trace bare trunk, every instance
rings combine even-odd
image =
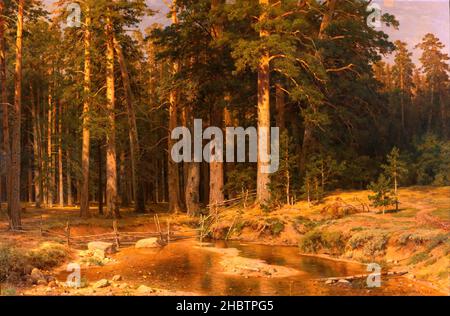
[[[40,208],[42,203],[42,191],[41,168],[42,164],[41,159],[41,154],[40,150],[41,146],[40,129],[38,118],[38,111],[36,107],[36,102],[33,95],[33,88],[30,83],[30,89],[32,96],[32,106],[31,110],[32,118],[33,142],[34,167],[34,172],[35,202],[36,208]]]
[[[3,120],[2,124],[3,132],[3,143],[2,143],[4,155],[4,161],[6,174],[5,175],[5,183],[6,199],[8,203],[8,214],[10,214],[11,198],[11,184],[10,186],[11,173],[7,171],[11,169],[11,152],[9,118],[9,110],[10,104],[8,103],[7,90],[7,82],[6,59],[5,34],[5,22],[3,14],[4,10],[4,1],[0,0],[0,73],[1,95],[1,99],[3,114]]]
[[[21,229],[21,214],[20,191],[21,187],[20,183],[21,167],[21,124],[22,80],[22,46],[23,42],[22,38],[23,34],[23,26],[24,0],[19,0],[18,7],[17,24],[16,47],[15,78],[15,94],[13,111],[12,128],[11,166],[11,211],[10,217],[12,229]]]
[[[314,139],[313,134],[313,123],[309,122],[310,121],[305,121],[303,140],[301,151],[300,161],[300,165],[299,167],[301,176],[302,175],[304,175],[306,171],[306,165],[312,144]]]
[[[285,92],[284,92],[282,87],[280,84],[276,84],[276,116],[277,128],[278,126],[282,132],[286,129],[286,124],[285,103]]]
[[[71,154],[70,149],[67,149],[66,156],[67,154],[67,204],[69,207],[74,205],[73,197],[72,182],[72,167]]]
[[[63,158],[62,139],[63,135],[62,126],[62,107],[61,103],[59,103],[58,132],[59,132],[58,151],[58,157],[59,187],[59,195],[58,193],[59,204],[62,208],[64,205],[64,185],[63,164]]]
[[[134,98],[131,87],[131,83],[120,43],[114,37],[114,42],[115,48],[118,58],[121,71],[124,88],[126,95],[127,112],[128,116],[129,130],[130,145],[131,157],[132,171],[133,191],[135,207],[135,211],[141,213],[145,213],[144,185],[142,178],[140,165],[141,153],[139,142],[138,131],[134,106]]]
[[[219,205],[224,201],[224,163],[221,161],[212,161],[210,164],[210,179],[209,202],[210,206]],[[223,110],[219,104],[215,104],[211,110],[211,118],[210,122],[212,126],[216,126],[222,128],[224,119],[223,116]],[[215,40],[220,40],[223,35],[223,26],[220,20],[213,25],[212,32]],[[221,0],[213,0],[211,4],[211,9],[214,13],[217,10]],[[217,145],[214,149],[214,153],[217,149]],[[217,157],[217,152],[214,156]]]
[[[27,144],[28,156],[27,177],[27,184],[28,202],[29,204],[33,203],[34,192],[33,177],[33,156],[32,151],[33,153],[33,147],[30,133],[28,133],[27,136]]]
[[[82,138],[82,179],[81,188],[78,186],[78,190],[80,198],[80,215],[84,218],[89,217],[89,182],[90,160],[90,129],[89,122],[91,98],[91,29],[90,31],[91,23],[90,9],[87,6],[86,10],[84,42],[84,48],[85,52],[84,61],[84,94]]]
[[[264,204],[269,200],[270,196],[269,188],[270,180],[269,174],[267,172],[270,163],[263,158],[269,157],[270,153],[270,72],[270,52],[266,49],[262,51],[259,62],[258,71],[258,117],[259,147],[257,181],[257,199],[259,203]],[[260,30],[260,37],[262,38],[266,37],[270,34],[264,30]],[[269,0],[259,0],[260,5],[267,6],[269,5]],[[267,19],[267,13],[263,13],[260,18],[262,22]],[[267,156],[265,157],[261,157],[261,155]]]
[[[210,168],[210,180],[209,201],[209,205],[212,207],[220,205],[224,200],[224,191],[223,193],[224,185],[224,170],[223,165],[225,164],[221,161],[214,161],[216,160],[210,162],[209,166]],[[222,127],[223,123],[222,109],[213,108],[211,112],[211,125],[213,126]],[[214,156],[217,157],[217,145],[214,149]]]
[[[168,180],[169,202],[169,212],[176,213],[181,212],[182,208],[181,203],[179,187],[179,168],[178,164],[173,161],[171,153],[172,148],[175,144],[175,142],[171,136],[172,132],[177,126],[178,105],[179,99],[177,90],[173,89],[170,93],[169,100],[169,125],[168,156]],[[172,5],[172,23],[177,25],[178,21],[176,7],[177,5],[175,0]],[[172,71],[174,75],[179,71],[179,66],[178,62],[174,62]]]
[[[445,139],[449,139],[450,137],[448,125],[448,120],[449,120],[447,111],[449,106],[448,99],[446,95],[445,91],[441,91],[440,96],[440,101],[441,117],[442,127],[442,131],[444,138]]]
[[[428,120],[427,129],[428,133],[431,133],[433,128],[433,118],[434,112],[435,94],[434,83],[432,83],[431,90],[431,98],[429,107]]]
[[[186,207],[188,215],[193,215],[200,210],[200,196],[199,192],[200,188],[200,163],[196,162],[185,163],[186,171],[186,180],[185,195]],[[186,110],[186,126],[188,126],[192,134],[193,130],[193,117],[190,110]]]
[[[119,208],[117,201],[117,163],[116,144],[115,103],[115,94],[114,57],[113,24],[111,14],[111,10],[109,7],[108,10],[106,24],[107,45],[106,66],[106,84],[107,92],[106,92],[108,119],[108,132],[106,138],[107,151],[106,156],[106,179],[107,183],[106,188],[106,199],[107,215],[113,217],[120,217]]]
[[[120,187],[119,185],[121,200],[121,206],[123,207],[127,207],[130,205],[130,201],[128,193],[129,181],[128,177],[129,175],[126,165],[126,155],[124,150],[122,150],[120,154],[120,164],[119,171]]]
[[[104,193],[104,189],[103,170],[103,160],[102,147],[100,141],[97,147],[98,161],[98,193],[99,213],[100,215],[104,215],[104,201],[103,197]]]
[[[52,132],[53,128],[53,102],[51,77],[53,76],[51,70],[49,73],[50,81],[48,89],[48,107],[47,114],[48,112],[47,121],[47,180],[47,205],[49,208],[53,208],[54,192],[54,185],[55,185],[54,181],[53,156]]]
[[[28,183],[27,188],[29,189],[27,190],[28,196],[28,202],[29,204],[33,203],[34,190],[33,181],[33,170],[32,166],[33,164],[32,157],[30,154],[28,161],[27,179]]]

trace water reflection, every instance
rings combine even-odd
[[[343,263],[317,258],[300,256],[298,250],[294,247],[282,247],[255,245],[247,245],[236,243],[217,243],[217,247],[225,247],[236,248],[241,251],[241,256],[254,259],[261,259],[272,265],[280,265],[306,272],[294,277],[284,278],[246,278],[242,276],[231,276],[223,274],[223,270],[220,264],[222,256],[218,254],[202,249],[193,242],[173,243],[161,250],[124,249],[114,257],[118,263],[110,266],[91,268],[82,272],[89,281],[94,282],[102,278],[110,279],[117,274],[121,274],[128,284],[140,284],[172,290],[192,292],[204,295],[305,295],[312,294],[311,282],[307,281],[315,278],[350,275],[363,272],[363,268],[359,265]]]

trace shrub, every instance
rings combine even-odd
[[[344,235],[340,232],[330,232],[324,231],[322,234],[322,243],[323,247],[328,249],[335,253],[340,254],[344,253],[346,243],[346,239]]]
[[[333,219],[340,219],[345,217],[348,216],[364,212],[364,210],[356,207],[352,205],[346,203],[341,199],[336,199],[338,200],[334,203],[325,207],[322,209],[321,214]]]
[[[372,257],[383,254],[386,248],[389,238],[387,234],[378,232],[365,231],[356,234],[351,237],[348,243],[352,250],[358,249],[362,249],[365,256]]]
[[[326,249],[336,254],[342,254],[344,251],[346,243],[346,239],[344,235],[340,232],[334,232],[314,230],[309,232],[302,237],[299,243],[300,249],[304,252],[313,253],[317,253],[321,249]]]
[[[427,247],[427,252],[431,252],[434,249],[442,244],[443,244],[449,240],[450,234],[440,234],[432,238],[428,246]]]
[[[57,244],[44,243],[40,248],[36,250],[30,251],[29,255],[29,259],[32,266],[41,269],[45,269],[54,267],[59,265],[64,262],[68,255],[66,248],[64,246]]]
[[[299,245],[299,247],[303,252],[308,253],[317,253],[321,246],[321,241],[322,239],[321,232],[316,230],[313,230],[304,235],[300,240]]]
[[[68,256],[68,252],[62,245],[46,243],[37,249],[27,252],[12,245],[0,245],[0,282],[10,281],[13,282],[18,281],[21,279],[34,268],[43,269],[49,269],[57,266],[63,263]]]
[[[429,258],[429,254],[424,252],[423,252],[415,254],[409,261],[409,264],[417,264],[426,260]]]
[[[308,218],[301,216],[299,216],[295,218],[294,226],[299,233],[304,234],[310,231],[323,224],[323,222],[319,221],[313,221]]]
[[[16,289],[12,288],[7,288],[3,289],[3,287],[0,292],[0,296],[17,296]]]
[[[11,281],[16,281],[20,279],[25,273],[27,266],[27,257],[24,252],[9,245],[0,245],[0,282]]]
[[[274,236],[278,236],[285,228],[285,224],[280,220],[275,218],[273,219],[268,219],[266,222],[271,234]]]

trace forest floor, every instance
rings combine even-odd
[[[386,271],[407,271],[406,277],[390,279],[380,292],[358,291],[346,287],[316,283],[308,293],[320,295],[436,295],[449,293],[450,213],[450,188],[413,187],[400,190],[401,208],[399,212],[379,213],[369,207],[368,192],[363,191],[347,192],[336,192],[328,196],[322,203],[315,205],[303,202],[270,212],[265,212],[258,208],[235,207],[220,211],[217,217],[207,225],[209,236],[219,240],[228,240],[277,246],[298,246],[303,254],[346,262],[377,263]],[[112,273],[121,274],[117,266],[123,264],[125,269],[130,264],[122,261],[132,255],[126,251],[110,261],[87,263],[94,265],[99,278],[105,274],[101,271],[108,271],[109,280],[102,279],[82,289],[70,290],[63,286],[56,276],[66,269],[67,262],[81,262],[82,248],[67,250],[59,262],[54,253],[46,252],[43,256],[39,251],[52,247],[49,242],[61,245],[65,241],[57,238],[41,237],[37,234],[21,234],[8,232],[6,219],[3,213],[0,217],[0,244],[38,254],[33,257],[36,263],[37,258],[50,266],[42,265],[41,271],[51,277],[42,284],[34,284],[29,278],[24,281],[1,286],[2,295],[14,294],[35,295],[183,295],[196,294],[189,290],[179,291],[164,288],[164,283],[148,286],[137,281],[125,282],[118,277],[114,278]],[[70,221],[72,237],[112,233],[112,220],[96,217],[86,220],[79,219],[77,210],[70,208],[57,208],[50,210],[37,210],[31,207],[26,209],[23,215],[24,226],[41,226],[45,230],[63,234],[67,221]],[[162,230],[166,229],[166,223],[170,219],[171,230],[186,237],[191,236],[194,229],[199,227],[199,219],[182,215],[164,216],[164,205],[152,206],[161,216]],[[156,232],[152,214],[136,215],[130,210],[125,210],[119,224],[119,231],[138,232]],[[236,271],[236,267],[259,264],[270,272],[291,273],[289,269],[282,269],[240,257],[220,253],[223,270]],[[255,271],[250,269],[245,277],[251,277]],[[32,267],[25,268],[29,274]],[[110,262],[114,266],[108,269]]]

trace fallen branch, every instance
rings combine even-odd
[[[355,280],[362,279],[366,279],[370,277],[381,275],[381,276],[390,277],[397,277],[402,276],[408,274],[408,272],[404,271],[400,272],[386,272],[379,274],[373,274],[375,273],[369,274],[363,274],[345,277],[340,277],[324,278],[316,279],[316,281],[326,282],[327,281],[332,281],[336,282],[342,280],[350,281]]]

